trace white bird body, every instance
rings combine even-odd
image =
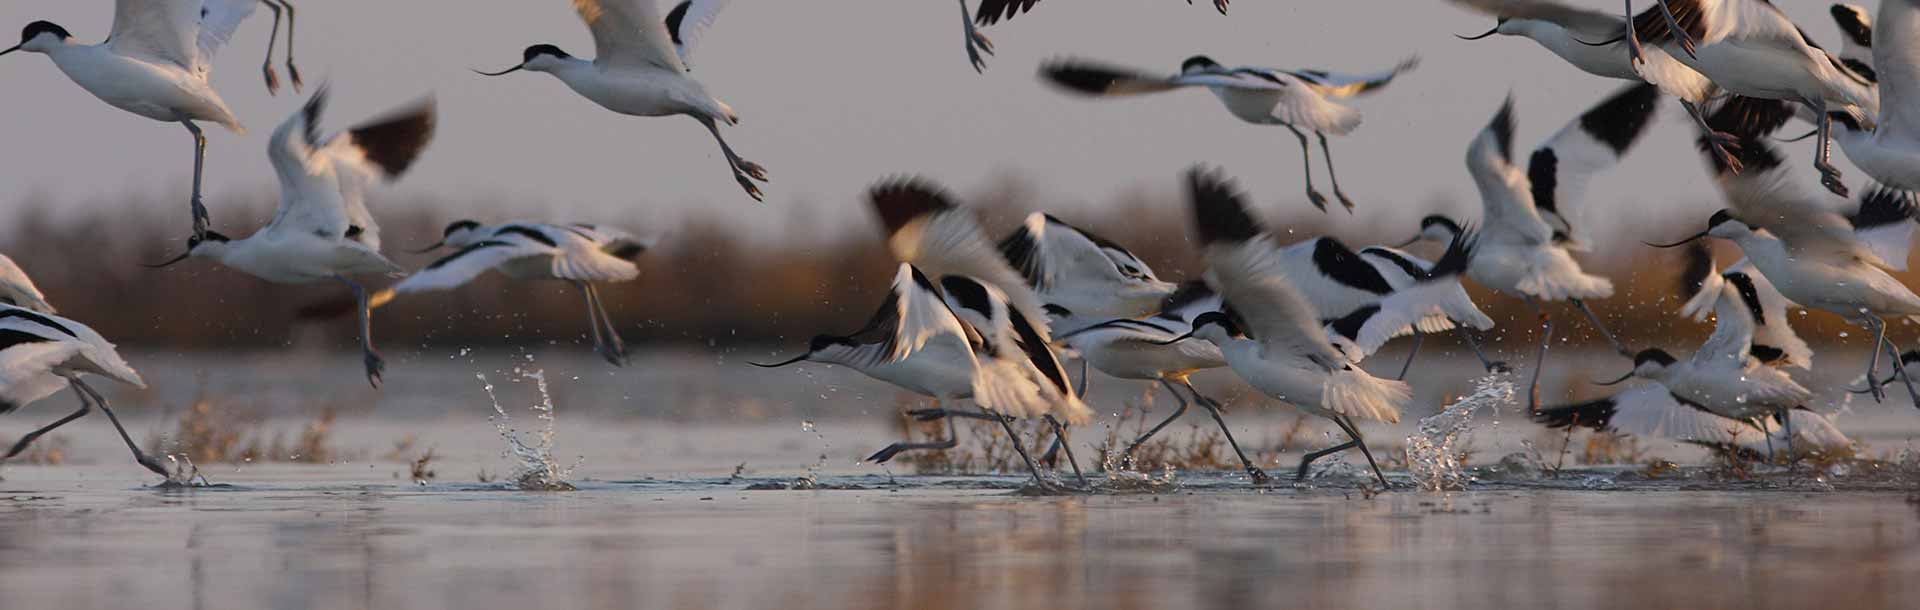
[[[72,320],[51,314],[42,314],[21,307],[0,304],[0,369],[0,413],[5,413],[48,396],[66,387],[69,379],[85,374],[97,375],[140,388],[147,387],[142,378],[117,352],[114,345],[89,327]]]
[[[1920,316],[1920,297],[1874,263],[1862,259],[1824,257],[1814,253],[1791,254],[1787,244],[1775,236],[1739,227],[1728,236],[1787,299],[1807,307],[1833,313],[1854,322],[1864,322],[1864,315]]]
[[[1765,450],[1775,443],[1787,441],[1784,427],[1779,425],[1777,414],[1758,420],[1729,418],[1684,399],[1665,386],[1656,382],[1637,386],[1609,397],[1583,403],[1547,408],[1533,415],[1535,420],[1556,428],[1576,425],[1637,436],[1660,437],[1714,446],[1737,447],[1754,451]],[[1842,450],[1853,443],[1825,416],[1804,408],[1787,410],[1796,442],[1821,450]]]
[[[1060,341],[1075,350],[1093,368],[1116,378],[1135,380],[1159,380],[1184,381],[1191,373],[1226,366],[1225,357],[1218,346],[1203,340],[1185,340],[1164,344],[1192,331],[1189,323],[1156,316],[1144,319],[1115,319],[1061,335]]]
[[[1036,212],[1028,216],[1022,226],[1000,242],[999,249],[1010,265],[1019,271],[1049,309],[1064,309],[1070,317],[1097,322],[1110,319],[1143,317],[1157,313],[1163,300],[1173,293],[1177,286],[1158,279],[1149,265],[1120,245],[1048,215]]]
[[[1882,103],[1873,128],[1841,120],[1842,128],[1834,134],[1848,158],[1863,171],[1883,184],[1907,191],[1920,190],[1920,110],[1914,107],[1920,104],[1920,39],[1920,5],[1910,0],[1884,0],[1873,26],[1870,69],[1875,72]]]
[[[1852,108],[1869,119],[1878,112],[1879,101],[1873,87],[1837,67],[1838,59],[1815,47],[1786,15],[1764,0],[1683,0],[1695,14],[1688,18],[1697,46],[1692,56],[1680,51],[1676,38],[1667,35],[1660,43],[1670,55],[1710,78],[1717,87],[1737,95],[1794,101],[1813,106],[1826,106],[1833,109]]]
[[[412,274],[393,288],[399,293],[451,288],[462,284],[490,269],[516,280],[556,280],[590,282],[621,282],[635,280],[640,274],[634,259],[654,245],[654,240],[637,238],[628,232],[600,225],[578,224],[565,225],[523,221],[483,227],[466,220],[450,225],[441,245],[459,249],[454,254],[431,263],[427,268]]]
[[[695,114],[734,125],[739,121],[733,109],[709,93],[703,85],[679,72],[662,69],[636,68],[604,68],[591,61],[575,58],[553,60],[555,66],[542,70],[552,74],[578,94],[613,112],[634,116],[653,117],[683,114]]]
[[[245,127],[202,74],[195,73],[174,64],[116,52],[109,44],[95,45],[59,44],[46,51],[53,63],[76,84],[107,104],[142,117],[164,122],[192,120],[216,123],[235,133],[246,133]]]
[[[1655,85],[1664,93],[1694,104],[1703,103],[1716,92],[1713,82],[1660,47],[1643,48],[1644,65],[1634,61],[1623,38],[1629,21],[1619,15],[1573,7],[1553,0],[1453,0],[1456,4],[1503,19],[1490,33],[1525,37],[1532,40],[1578,69],[1600,77],[1646,82]],[[1607,40],[1616,40],[1608,44],[1588,44]]]

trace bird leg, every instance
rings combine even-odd
[[[986,62],[981,56],[983,52],[989,56],[994,55],[994,49],[991,40],[979,31],[975,25],[972,15],[965,0],[960,0],[960,6],[963,20],[965,44],[970,63],[978,73],[982,73]]]
[[[1043,477],[1039,468],[1024,446],[1022,440],[1011,424],[1011,418],[1001,417],[989,410],[982,410],[991,416],[996,416],[1011,441],[1012,446],[1021,457],[1028,468],[1037,486],[1043,489],[1051,489],[1055,487]]]
[[[1685,100],[1680,100],[1683,106],[1706,136],[1713,153],[1727,166],[1732,174],[1737,175],[1742,171],[1743,165],[1731,151],[1738,147],[1740,138],[1733,134],[1713,128],[1708,122],[1698,104]]]
[[[1396,378],[1394,379],[1404,381],[1408,373],[1412,364],[1417,356],[1424,339],[1424,333],[1415,332],[1414,336],[1413,343],[1408,356]]]
[[[1305,454],[1300,462],[1296,472],[1296,481],[1305,481],[1311,463],[1322,457],[1350,449],[1358,445],[1357,441],[1349,440],[1350,441]]]
[[[1375,459],[1371,454],[1356,426],[1347,416],[1339,415],[1333,419],[1349,435],[1353,442],[1360,450],[1379,480],[1383,488],[1391,488]]]
[[[1604,337],[1616,352],[1631,359],[1634,354],[1621,343],[1607,328],[1593,311],[1580,299],[1570,299]]]
[[[273,14],[273,23],[266,55],[262,68],[266,86],[269,91],[270,95],[277,95],[280,85],[278,77],[273,65],[273,56],[279,33],[283,10],[279,4],[272,0],[260,0]]]
[[[1786,409],[1781,411],[1781,418],[1786,440],[1787,450],[1789,454],[1789,465],[1790,471],[1798,460],[1798,456],[1794,446],[1794,435],[1791,423],[1791,409]]]
[[[906,414],[913,417],[918,421],[932,421],[949,417],[967,418],[991,421],[1002,420],[1011,421],[1012,418],[983,411],[968,411],[937,407],[928,409],[908,410]]]
[[[952,419],[948,419],[948,437],[944,440],[918,443],[910,442],[899,442],[891,444],[868,457],[866,461],[877,463],[885,463],[901,452],[919,450],[942,450],[951,449],[957,446],[957,428]]]
[[[290,0],[278,0],[285,8],[287,19],[286,65],[292,86],[296,93],[302,91],[303,83],[300,73],[294,63],[295,9]]]
[[[1269,482],[1270,478],[1250,460],[1243,450],[1238,445],[1224,419],[1220,405],[1211,399],[1201,394],[1187,380],[1182,382],[1193,395],[1194,400],[1206,408],[1219,427],[1254,484],[1259,485]]]
[[[1089,380],[1089,364],[1085,357],[1080,358],[1081,370],[1080,378],[1075,390],[1075,395],[1084,398],[1086,395],[1086,391]]]
[[[210,216],[202,201],[202,189],[204,162],[206,147],[206,139],[202,130],[190,120],[182,119],[181,122],[194,138],[194,169],[190,204],[193,221],[193,234],[196,239],[204,239],[210,225]]]
[[[736,180],[751,197],[758,201],[764,201],[764,195],[753,181],[757,180],[763,182],[767,182],[767,172],[762,166],[743,159],[736,154],[720,133],[717,123],[712,117],[697,117],[709,130],[715,138],[728,162]]]
[[[1301,148],[1303,156],[1303,172],[1305,177],[1306,191],[1310,203],[1322,212],[1326,212],[1326,198],[1313,187],[1311,176],[1311,154],[1308,140],[1306,135],[1290,124],[1280,123],[1295,135]]]
[[[1910,396],[1914,401],[1916,407],[1920,407],[1920,392],[1916,392],[1916,388],[1905,367],[1898,350],[1890,339],[1882,343],[1889,355],[1897,374],[1909,392]],[[1879,323],[1884,327],[1885,322],[1883,318]]]
[[[1668,0],[1655,0],[1658,5],[1667,24],[1670,29],[1670,33],[1675,42],[1680,45],[1690,58],[1697,58],[1697,50],[1695,42],[1690,34],[1683,29],[1668,5]],[[1628,29],[1632,30],[1632,20],[1630,14]]]
[[[1885,328],[1884,321],[1875,316],[1869,315],[1866,319],[1866,325],[1875,332],[1867,376],[1870,391],[1876,403],[1884,402],[1885,393],[1877,376],[1878,361],[1884,340],[1884,334]],[[1898,359],[1897,353],[1894,358]]]
[[[371,310],[367,291],[363,286],[344,276],[336,276],[336,280],[348,286],[354,291],[357,304],[360,340],[363,351],[363,360],[370,385],[377,390],[380,386],[385,365],[384,360],[374,349],[371,334]]]
[[[16,442],[1,460],[11,459],[26,449],[33,441],[55,429],[89,414],[92,407],[86,396],[76,388],[75,392],[80,395],[82,405],[80,409],[46,426],[28,433]]]
[[[1828,114],[1826,105],[1823,101],[1816,105],[1820,115],[1818,135],[1819,139],[1814,166],[1821,174],[1821,183],[1831,192],[1841,197],[1848,197],[1848,189],[1842,181],[1840,170],[1830,163],[1832,117]]]
[[[1076,458],[1072,453],[1065,431],[1066,427],[1050,414],[1043,416],[1051,426],[1055,437],[1054,446],[1064,453],[1079,483],[1084,487],[1089,485],[1077,462]],[[1049,454],[1054,450],[1050,449]]]
[[[1320,132],[1316,131],[1315,134],[1322,149],[1324,161],[1328,169],[1329,177],[1336,197],[1351,215],[1355,206],[1351,200],[1344,193],[1339,185],[1327,138]]]
[[[1539,382],[1544,366],[1544,358],[1552,339],[1554,326],[1551,318],[1541,308],[1538,303],[1529,298],[1527,302],[1535,311],[1542,326],[1542,339],[1536,357],[1536,361],[1529,387],[1529,413],[1538,413],[1540,406],[1538,391]]]
[[[1642,65],[1646,64],[1641,44],[1637,36],[1637,32],[1634,26],[1634,15],[1632,7],[1632,0],[1625,0],[1626,34],[1625,38],[1629,53],[1630,60],[1633,64]]]
[[[578,282],[587,298],[590,316],[594,329],[595,349],[602,357],[615,366],[624,366],[627,361],[627,351],[623,341],[619,336],[605,310],[597,291],[597,287],[588,282]]]
[[[1456,326],[1457,333],[1468,346],[1488,373],[1503,373],[1512,370],[1505,362],[1492,361],[1485,355],[1477,341],[1465,326]]]
[[[137,462],[151,471],[166,477],[170,476],[165,467],[157,460],[143,452],[135,443],[111,409],[107,399],[81,380],[76,378],[69,378],[69,382],[75,389],[77,393],[81,393],[83,402],[90,396],[94,405],[98,407],[109,419],[127,446],[134,455]]]
[[[1179,402],[1179,406],[1173,413],[1151,429],[1138,437],[1127,446],[1123,453],[1122,464],[1125,468],[1134,468],[1133,455],[1137,448],[1180,417],[1188,410],[1189,404],[1186,398],[1180,395],[1169,382],[1163,379],[1158,382],[1167,389]]]

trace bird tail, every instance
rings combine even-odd
[[[1410,386],[1404,382],[1374,377],[1358,367],[1348,366],[1332,373],[1323,384],[1323,407],[1336,413],[1355,418],[1392,423],[1397,423],[1400,418],[1400,410],[1411,398]]]
[[[1064,423],[1068,425],[1083,425],[1091,421],[1095,414],[1094,410],[1080,398],[1076,396],[1069,396],[1057,404],[1055,411],[1056,416]]]
[[[1049,405],[1040,396],[1038,386],[1014,363],[983,358],[976,370],[973,382],[974,402],[980,406],[997,413],[1020,418],[1035,417],[1048,413]]]

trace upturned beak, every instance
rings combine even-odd
[[[1152,342],[1157,345],[1171,345],[1189,339],[1193,337],[1193,333],[1189,332],[1173,339],[1162,342]]]
[[[1625,381],[1633,376],[1633,371],[1630,371],[1620,377],[1613,380],[1604,382],[1598,381],[1592,382],[1596,385],[1603,386],[1611,386],[1619,384]]]
[[[169,260],[156,264],[143,264],[144,267],[151,268],[163,268],[185,260],[191,256],[191,249]]]
[[[805,360],[811,353],[806,353],[778,363],[766,364],[748,361],[748,364],[762,368],[779,368]]]
[[[1675,242],[1667,244],[1657,244],[1649,242],[1642,242],[1646,245],[1658,248],[1671,248],[1681,246],[1701,238],[1708,236],[1709,231],[1703,231],[1685,239]]]
[[[440,249],[446,245],[444,239],[422,249],[409,251],[410,253],[421,254],[431,252]]]
[[[21,45],[16,45],[12,47],[0,52],[0,56],[3,56],[12,53],[21,49]]]
[[[1415,236],[1401,243],[1391,246],[1394,248],[1404,248],[1412,245],[1418,242],[1422,239],[1422,235],[1415,235]]]
[[[1463,36],[1455,34],[1456,38],[1470,41],[1483,39],[1498,33],[1499,26],[1497,24],[1495,27],[1482,34],[1475,36]]]
[[[520,64],[508,69],[497,72],[488,72],[477,70],[472,70],[478,74],[488,76],[498,76],[507,74],[521,70],[524,68],[524,64]]]

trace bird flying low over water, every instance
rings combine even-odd
[[[966,0],[959,0],[967,55],[970,63],[977,73],[983,72],[986,63],[981,54],[990,55],[994,54],[994,45],[978,28],[992,25],[1032,10],[1041,0],[977,0],[978,6],[977,13],[970,11]],[[1213,6],[1223,15],[1227,14],[1229,0],[1212,0]],[[1187,0],[1187,4],[1193,4],[1193,0]]]
[[[1346,135],[1359,127],[1362,117],[1359,111],[1339,101],[1378,91],[1401,74],[1418,66],[1417,58],[1409,58],[1391,70],[1379,73],[1352,75],[1311,69],[1291,70],[1255,67],[1226,67],[1203,55],[1185,59],[1178,74],[1167,77],[1080,59],[1057,60],[1041,66],[1041,77],[1072,93],[1097,97],[1113,97],[1146,94],[1200,86],[1214,92],[1231,115],[1250,124],[1285,126],[1297,139],[1302,150],[1306,192],[1310,204],[1325,212],[1327,199],[1313,186],[1310,146],[1302,127],[1315,134],[1326,161],[1328,176],[1338,201],[1351,212],[1355,205],[1339,185],[1326,135]]]

